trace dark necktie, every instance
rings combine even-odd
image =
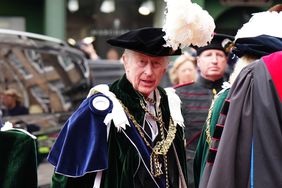
[[[150,138],[151,141],[152,138],[152,132],[150,127],[149,122],[145,121],[144,125],[144,129],[146,133]]]

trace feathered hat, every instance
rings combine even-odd
[[[200,6],[195,3],[193,3],[189,0],[164,0],[167,4],[165,15],[165,22],[163,26],[163,31],[167,34],[163,37],[166,41],[166,45],[173,48],[173,49],[177,49],[178,47],[182,48],[190,46],[196,46],[201,47],[206,45],[210,42],[213,37],[215,26],[214,20],[205,9],[204,11]]]
[[[282,4],[280,4],[270,8],[268,11],[254,13],[248,22],[243,25],[241,29],[239,29],[235,37],[235,47],[232,51],[239,57],[246,54],[252,55],[259,58],[261,57],[277,51],[282,50],[282,26],[278,23],[282,23]]]

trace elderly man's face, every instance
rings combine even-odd
[[[138,91],[146,97],[153,91],[154,91],[159,84],[167,68],[169,60],[168,57],[154,57],[146,55],[136,52],[130,50],[126,50],[122,57],[126,73],[127,78],[133,86],[134,89]]]
[[[206,50],[201,53],[197,58],[197,64],[200,71],[201,76],[205,78],[206,79],[213,81],[217,80],[223,77],[225,72],[225,70],[227,67],[227,58],[224,52],[220,50],[212,49],[208,50]]]

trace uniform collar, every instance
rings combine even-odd
[[[222,89],[222,85],[224,81],[224,79],[222,78],[215,81],[208,80],[204,78],[201,76],[199,76],[197,80],[197,84],[198,83],[203,87],[209,89],[216,89],[217,93],[218,92]]]

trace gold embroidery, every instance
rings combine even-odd
[[[161,110],[157,110],[157,116],[155,116],[148,111],[143,101],[140,101],[141,106],[145,112],[149,114],[153,119],[159,123],[161,136],[162,140],[157,142],[155,146],[152,148],[151,144],[148,142],[141,127],[138,123],[134,117],[129,111],[127,107],[119,100],[119,101],[123,108],[125,112],[133,123],[134,124],[145,143],[152,151],[150,158],[150,170],[154,177],[158,177],[163,174],[162,169],[162,164],[159,159],[159,157],[163,156],[165,174],[166,184],[166,188],[169,188],[168,170],[167,159],[167,153],[175,137],[175,136],[177,129],[173,122],[172,118],[170,117],[168,133],[167,132],[167,136],[165,139],[164,130],[164,123],[162,120],[162,115]],[[94,90],[92,94],[100,93],[98,91]]]
[[[211,126],[210,124],[212,113],[214,106],[215,101],[218,95],[215,95],[212,101],[211,105],[209,109],[208,114],[206,121],[206,127],[205,131],[206,135],[206,141],[208,144],[210,146],[212,138],[211,137],[210,126]],[[214,88],[213,90],[215,90]]]
[[[213,95],[215,96],[217,93],[216,89],[214,87],[212,90]]]
[[[146,138],[143,131],[138,123],[134,117],[129,111],[125,105],[120,101],[121,104],[124,110],[137,129],[140,135],[144,141],[147,146],[152,149],[152,153],[150,157],[150,170],[154,177],[158,177],[163,174],[162,169],[162,165],[160,161],[160,157],[163,157],[164,163],[165,174],[166,182],[166,188],[170,187],[169,186],[168,175],[167,157],[167,153],[175,137],[175,136],[177,129],[173,122],[172,118],[170,117],[169,127],[168,132],[166,137],[165,139],[164,130],[164,123],[162,120],[162,115],[161,110],[157,110],[157,116],[155,116],[148,111],[143,101],[140,101],[141,106],[144,111],[150,115],[153,119],[159,123],[161,136],[162,140],[157,142],[155,146],[153,148]]]

